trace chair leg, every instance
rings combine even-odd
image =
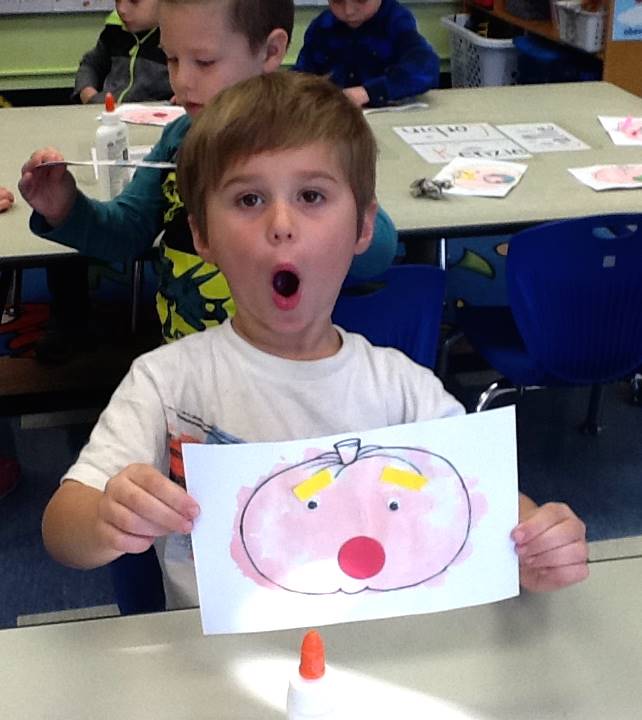
[[[0,282],[0,323],[5,322],[9,322],[15,320],[20,311],[20,307],[22,291],[22,270],[18,268],[8,270],[3,270]]]
[[[144,271],[144,258],[138,258],[133,261],[131,271],[131,301],[130,332],[131,335],[136,335],[140,318],[140,309],[142,298],[142,290]]]
[[[637,405],[642,406],[642,373],[636,373],[631,380],[631,399],[633,404]]]
[[[487,409],[494,402],[496,398],[509,393],[517,392],[519,388],[517,388],[504,378],[502,378],[489,386],[480,394],[475,408],[475,412],[481,412]]]
[[[600,423],[600,419],[602,411],[603,390],[603,386],[599,384],[594,384],[591,389],[586,419],[579,428],[585,434],[596,435],[600,433],[602,429],[602,425]]]
[[[438,353],[436,375],[443,380],[448,372],[448,367],[450,356],[450,352],[454,344],[463,337],[463,331],[455,331],[444,340]]]
[[[7,308],[7,302],[10,294],[13,275],[13,270],[7,269],[2,269],[0,272],[0,322],[1,322]]]

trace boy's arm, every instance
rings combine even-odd
[[[131,181],[120,195],[112,201],[104,202],[90,198],[78,191],[70,211],[64,221],[55,228],[50,226],[41,214],[34,212],[30,219],[30,229],[37,235],[76,249],[82,254],[107,261],[124,261],[137,258],[152,245],[161,227],[161,213],[162,201],[160,185],[160,171],[152,168],[139,168]]]
[[[106,546],[97,529],[98,507],[103,492],[97,489],[68,478],[57,490],[47,505],[43,516],[42,531],[45,548],[54,559],[64,565],[78,569],[87,569],[102,566],[117,558],[122,553]]]
[[[332,65],[328,58],[327,49],[322,43],[324,35],[323,29],[320,25],[320,18],[315,18],[308,27],[304,35],[304,41],[296,61],[292,68],[293,71],[305,72],[318,75],[322,75],[331,72]]]
[[[588,549],[585,525],[565,503],[549,503],[539,506],[531,499],[520,493],[519,500],[519,523],[512,533],[512,538],[515,542],[520,565],[520,583],[523,588],[532,591],[546,591],[558,589],[584,580],[588,575]]]
[[[43,517],[43,536],[48,550],[57,560],[75,567],[89,568],[107,563],[125,552],[142,552],[150,546],[155,538],[173,532],[189,532],[192,520],[198,512],[198,506],[182,487],[163,474],[169,472],[168,423],[165,410],[171,403],[171,387],[165,387],[166,379],[176,376],[181,359],[171,350],[170,355],[164,354],[164,360],[140,358],[134,364],[115,392],[99,419],[77,461],[66,473],[66,479],[51,499]]]
[[[0,213],[4,212],[10,208],[13,204],[15,199],[13,193],[4,187],[0,187]]]
[[[63,168],[58,167],[36,170],[31,166],[38,163],[40,151],[33,154],[32,158],[23,168],[23,174],[19,186],[24,197],[31,206],[39,209],[30,217],[30,229],[37,235],[77,249],[83,254],[108,261],[122,261],[138,257],[152,245],[162,226],[162,171],[150,168],[138,168],[132,180],[117,198],[109,202],[102,202],[88,198],[82,192],[77,192],[71,174]],[[168,126],[146,159],[164,161],[172,160],[189,123],[189,119],[183,117]],[[52,227],[45,218],[44,207],[50,204],[46,195],[61,183],[61,175],[73,184],[70,208],[64,215],[64,219]]]
[[[130,465],[111,479],[104,492],[68,478],[56,492],[48,504],[43,517],[42,531],[45,547],[53,558],[62,564],[79,569],[95,568],[106,564],[125,553],[141,553],[148,549],[156,538],[172,533],[189,533],[192,529],[192,522],[198,513],[198,506],[181,487],[171,481],[149,465]]]
[[[391,32],[391,38],[394,44],[396,61],[387,67],[383,75],[365,82],[364,87],[368,95],[370,105],[376,107],[404,98],[418,95],[439,86],[440,59],[425,39],[417,30],[414,18],[406,11],[395,24]]]
[[[82,98],[81,94],[84,88],[93,88],[97,91],[102,90],[104,82],[111,68],[111,57],[108,48],[103,39],[104,30],[100,36],[95,47],[83,55],[76,75],[73,94],[71,99],[75,102],[81,100],[88,103],[88,100]]]

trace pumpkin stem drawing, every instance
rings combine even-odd
[[[355,461],[357,458],[361,444],[361,440],[358,438],[353,438],[351,439],[343,440],[336,443],[334,447],[344,465],[348,465]]]

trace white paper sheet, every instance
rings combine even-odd
[[[154,125],[163,127],[185,114],[185,110],[182,106],[172,105],[166,105],[152,106],[143,104],[129,103],[125,103],[117,108],[116,110],[122,121],[132,124]]]
[[[429,163],[445,163],[457,157],[506,160],[532,157],[526,150],[488,123],[473,123],[471,124],[451,124],[402,126],[392,127],[396,134],[409,145]]]
[[[510,407],[477,414],[325,438],[291,442],[238,445],[183,445],[187,489],[202,507],[192,535],[203,627],[205,633],[250,632],[430,612],[495,601],[518,594],[518,562],[509,533],[517,523],[518,505],[514,409]]]
[[[582,150],[591,149],[588,145],[559,126],[553,123],[521,123],[517,124],[506,124],[498,125],[497,128],[507,136],[512,139],[529,152],[535,154],[539,153]]]
[[[638,117],[608,116],[597,116],[600,122],[609,135],[615,145],[626,146],[638,146],[642,145],[642,118]]]
[[[444,190],[446,194],[504,198],[520,180],[527,169],[527,165],[516,163],[488,160],[456,158],[438,172],[433,180],[449,180],[453,186]]]
[[[617,189],[637,189],[642,188],[642,163],[636,164],[622,164],[600,165],[569,169],[569,172],[581,182],[597,191]]]

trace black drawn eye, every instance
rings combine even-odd
[[[399,501],[393,498],[388,501],[388,509],[391,511],[395,511],[399,510]]]
[[[319,502],[317,498],[311,498],[307,503],[306,507],[310,510],[316,510],[319,506]]]

